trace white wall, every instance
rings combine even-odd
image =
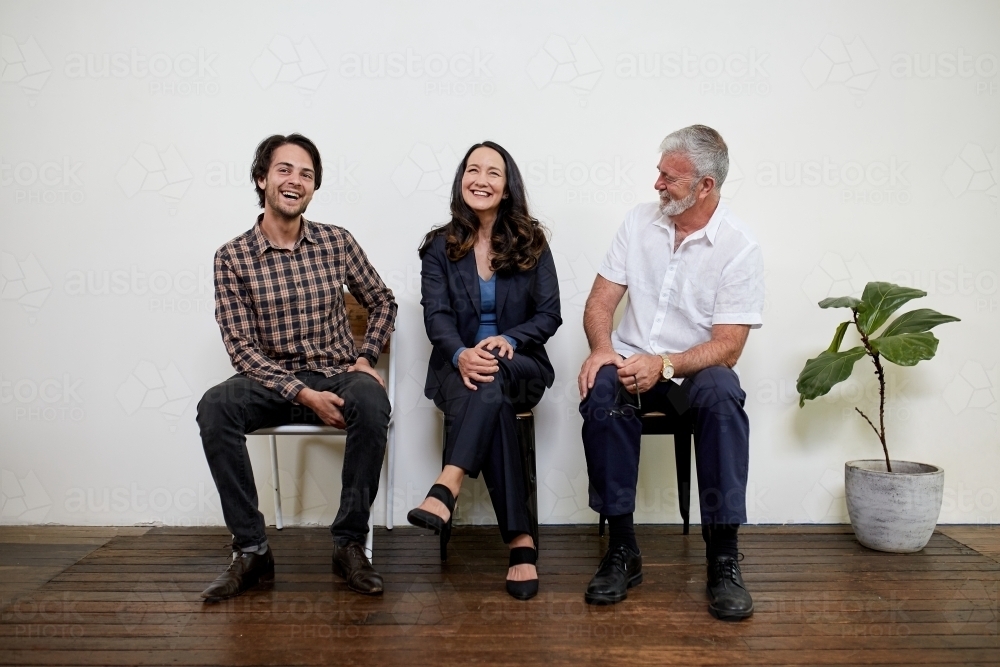
[[[434,3],[254,3],[6,2],[1,6],[0,149],[0,416],[1,522],[218,524],[222,518],[193,417],[199,396],[232,372],[212,314],[211,260],[215,248],[252,226],[257,211],[247,169],[256,143],[269,133],[302,131],[320,146],[327,174],[308,217],[347,227],[356,235],[399,300],[399,360],[397,524],[426,491],[440,467],[438,417],[420,392],[429,348],[421,323],[416,245],[427,229],[448,219],[445,194],[459,155],[473,142],[493,138],[509,149],[526,175],[535,212],[551,229],[561,282],[565,324],[548,346],[559,379],[537,410],[541,517],[551,523],[591,521],[574,381],[587,347],[581,327],[582,304],[612,235],[631,204],[652,199],[657,144],[666,133],[694,122],[715,126],[729,142],[733,164],[724,192],[733,209],[755,229],[766,253],[767,301],[764,328],[752,334],[741,365],[753,430],[749,511],[751,522],[844,522],[843,461],[880,455],[879,444],[852,406],[875,409],[874,378],[863,366],[832,398],[798,408],[794,381],[805,360],[827,346],[839,314],[815,307],[821,297],[857,292],[871,278],[915,285],[930,292],[920,304],[963,318],[941,328],[938,358],[914,368],[891,367],[888,436],[893,457],[943,465],[947,488],[942,521],[988,523],[1000,520],[998,422],[1000,302],[998,206],[1000,175],[1000,6],[992,2],[656,3]],[[287,520],[328,523],[337,511],[342,445],[312,439],[281,447]],[[671,449],[667,438],[645,440],[638,517],[651,522],[678,521]],[[272,515],[266,439],[250,442],[264,513]],[[463,504],[466,520],[489,521],[488,501],[480,482]],[[403,66],[370,73],[380,59]]]

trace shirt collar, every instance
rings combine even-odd
[[[723,219],[728,214],[728,208],[720,201],[706,226],[691,234],[685,240],[689,239],[694,240],[704,236],[713,246]],[[654,223],[669,230],[672,235],[675,231],[675,226],[672,220],[665,215],[661,214],[659,218]]]
[[[263,213],[258,216],[256,223],[251,231],[250,249],[253,253],[258,256],[263,254],[268,248],[276,249],[261,231],[260,227],[263,217]],[[303,240],[316,244],[314,224],[303,217],[300,237],[293,248],[297,249]]]

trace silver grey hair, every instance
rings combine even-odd
[[[684,155],[692,162],[698,179],[710,175],[715,181],[715,191],[719,190],[725,180],[729,168],[728,147],[718,132],[711,128],[703,125],[693,125],[676,131],[664,138],[659,147],[661,154],[679,153]]]

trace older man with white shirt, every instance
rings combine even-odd
[[[663,139],[656,183],[660,202],[640,204],[627,214],[598,273],[586,305],[584,323],[591,351],[579,375],[584,444],[588,466],[591,508],[609,517],[610,545],[584,597],[590,604],[612,604],[625,599],[629,588],[642,582],[641,558],[633,526],[642,425],[640,415],[654,410],[674,419],[691,418],[694,428],[702,532],[707,544],[709,612],[718,619],[737,620],[751,616],[754,604],[744,584],[738,563],[737,530],[746,520],[746,492],[749,451],[749,421],[744,408],[745,394],[734,369],[751,329],[760,327],[764,298],[762,250],[746,227],[720,200],[720,189],[729,168],[728,149],[720,134],[707,126],[695,125],[674,132]],[[613,314],[627,290],[630,299],[618,328],[612,332]]]

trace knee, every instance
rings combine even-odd
[[[600,368],[595,377],[594,386],[588,390],[586,398],[581,402],[580,410],[585,419],[594,415],[595,411],[608,410],[616,406],[619,383],[616,366],[608,365]]]
[[[352,396],[355,409],[349,411],[354,419],[370,422],[374,425],[381,426],[388,424],[391,409],[386,391],[375,379],[364,374],[353,389]]]
[[[236,397],[233,383],[226,381],[209,389],[203,396],[197,406],[196,420],[203,435],[207,435],[224,426],[239,421],[242,410],[242,402]]]
[[[731,369],[724,366],[711,366],[700,371],[686,381],[691,384],[688,389],[688,395],[692,407],[699,408],[709,407],[724,402],[736,402],[742,405],[745,400],[745,394],[740,385],[738,375]]]

